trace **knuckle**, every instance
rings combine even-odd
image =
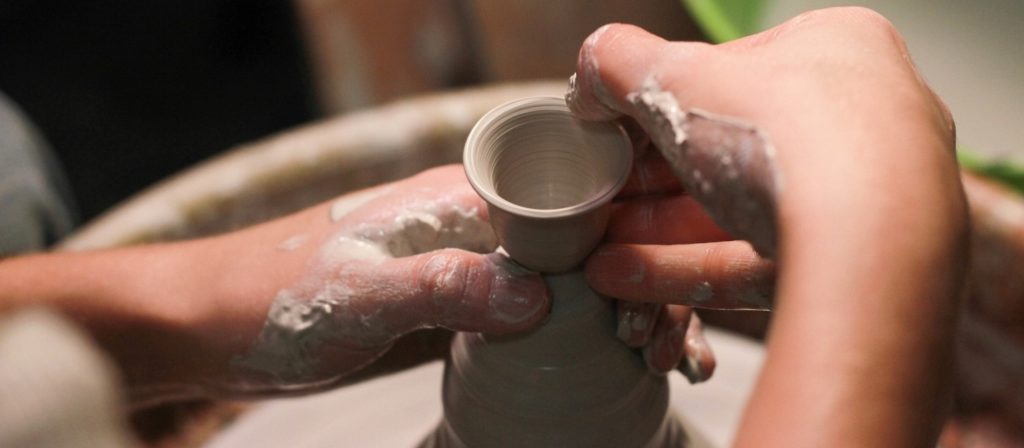
[[[894,27],[890,21],[881,14],[874,10],[866,7],[858,6],[848,6],[846,7],[837,8],[837,12],[847,19],[872,27],[882,29],[893,29]]]
[[[904,40],[891,21],[881,14],[869,8],[858,6],[847,6],[822,9],[802,13],[789,21],[781,27],[787,31],[816,29],[841,40],[845,36],[861,42],[865,40],[879,42],[898,48],[905,48]]]
[[[426,293],[435,300],[440,300],[463,296],[474,270],[474,264],[472,260],[455,250],[442,250],[425,258],[419,269],[419,278]]]
[[[714,276],[722,272],[726,266],[728,256],[721,245],[717,244],[711,244],[705,251],[703,259],[701,261],[701,269],[705,276]]]
[[[859,32],[868,40],[896,49],[901,53],[905,53],[906,44],[903,38],[891,21],[881,14],[871,9],[863,7],[845,7],[841,10],[843,23]]]

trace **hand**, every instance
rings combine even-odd
[[[550,304],[549,294],[538,274],[529,272],[494,252],[498,242],[487,220],[485,204],[467,184],[461,166],[448,166],[423,173],[407,180],[346,196],[330,204],[228,237],[230,247],[252,247],[239,255],[253,264],[232,267],[232,304],[251,302],[253,298],[274,297],[257,339],[241,356],[236,356],[226,378],[207,379],[207,386],[231,394],[257,394],[314,390],[380,372],[392,370],[443,356],[448,350],[449,331],[409,334],[418,329],[438,327],[453,330],[503,334],[531,329],[546,317]],[[714,369],[714,360],[695,315],[691,320],[689,307],[673,306],[658,315],[625,312],[622,316],[650,316],[646,333],[651,339],[624,338],[633,347],[649,346],[643,352],[653,370],[663,372],[679,366],[695,382],[708,378]],[[284,281],[266,273],[271,271],[294,272]],[[257,292],[251,283],[262,278],[272,279]],[[621,302],[620,312],[630,305]],[[688,362],[679,363],[685,353]]]
[[[633,172],[613,205],[604,245],[588,260],[586,274],[590,284],[605,294],[626,300],[618,300],[618,337],[630,346],[643,348],[645,360],[652,371],[664,373],[678,368],[692,384],[706,381],[714,372],[716,361],[703,333],[701,320],[690,306],[741,309],[763,309],[771,303],[774,278],[773,263],[761,258],[744,242],[738,242],[718,227],[693,198],[686,194],[642,129],[632,119],[622,119],[631,136],[635,150]],[[670,249],[673,253],[644,254],[646,249]],[[659,219],[674,222],[675,226],[655,225]],[[680,295],[697,300],[680,301]]]
[[[230,376],[216,386],[232,392],[255,393],[303,390],[328,386],[381,358],[402,336],[419,329],[441,327],[446,329],[500,334],[526,330],[538,324],[546,315],[551,303],[540,276],[516,266],[493,250],[498,245],[487,221],[486,208],[467,183],[460,167],[451,166],[433,170],[403,181],[346,196],[330,204],[228,237],[227,245],[237,248],[238,256],[255,262],[233,268],[234,303],[259,302],[266,318],[258,337],[242,338],[252,344],[234,358]],[[417,355],[413,349],[405,354],[428,359],[440,355],[448,339],[443,339]]]
[[[754,272],[768,268],[735,242],[726,256],[706,256],[699,247],[683,245],[691,232],[715,231],[714,226],[692,224],[701,219],[691,200],[697,200],[718,226],[777,262],[778,285],[773,306],[777,311],[768,345],[768,360],[750,404],[737,443],[820,445],[853,440],[860,444],[926,445],[934,442],[948,395],[953,323],[963,277],[967,228],[966,209],[953,155],[955,137],[951,114],[920,78],[893,26],[878,14],[861,8],[838,8],[807,13],[766,32],[718,46],[662,40],[635,27],[616,25],[600,28],[583,45],[568,103],[580,118],[599,120],[628,115],[644,129],[665,158],[641,156],[637,169],[646,174],[648,188],[670,192],[673,177],[681,181],[690,199],[671,194],[619,214],[618,221],[640,223],[626,236],[595,252],[587,266],[592,286],[602,293],[633,300],[730,308],[755,304],[730,291],[744,275],[730,276],[730,268]],[[692,270],[694,257],[703,260],[704,271]],[[726,280],[718,289],[712,279]]]

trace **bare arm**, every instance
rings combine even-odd
[[[764,33],[718,46],[664,41],[632,26],[612,26],[596,31],[584,45],[569,102],[583,119],[609,119],[625,113],[638,121],[666,157],[668,170],[651,165],[652,183],[680,180],[688,195],[702,204],[720,226],[775,261],[778,277],[774,304],[727,289],[700,295],[702,281],[726,276],[738,267],[726,262],[710,263],[697,273],[683,263],[693,248],[656,235],[681,235],[677,220],[653,219],[598,251],[587,267],[594,288],[619,298],[715,307],[776,309],[768,343],[768,357],[736,440],[740,446],[933,446],[949,401],[952,333],[964,272],[968,223],[955,159],[953,122],[947,111],[918,75],[896,30],[883,18],[865,9],[841,8],[805,14]],[[654,209],[666,216],[681,214],[681,201],[668,198]],[[638,222],[623,215],[619,222]],[[600,255],[614,251],[615,260]]]
[[[447,334],[414,330],[444,328],[501,334],[529,329],[546,317],[549,300],[540,276],[509,265],[503,257],[489,253],[497,245],[486,221],[486,208],[465,181],[460,167],[447,167],[318,206],[278,220],[214,238],[179,243],[134,247],[97,252],[40,254],[0,261],[0,312],[35,305],[56,309],[85,327],[122,367],[132,400],[138,403],[201,394],[237,396],[311,392],[351,381],[354,374],[399,368],[439,357],[447,350]],[[455,237],[444,236],[457,226],[461,232]]]

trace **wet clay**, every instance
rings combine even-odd
[[[539,97],[507,103],[486,114],[472,130],[467,140],[464,162],[470,183],[487,203],[490,219],[500,243],[513,259],[531,269],[543,272],[561,272],[576,267],[602,238],[607,221],[610,201],[626,182],[632,162],[632,152],[628,137],[620,126],[610,123],[582,122],[570,114],[563,98]]]
[[[550,320],[540,329],[523,336],[497,338],[475,333],[458,333],[453,344],[450,361],[446,366],[442,396],[446,419],[423,447],[559,447],[574,446],[597,447],[670,447],[693,446],[691,438],[668,408],[668,383],[665,376],[651,373],[640,354],[615,338],[615,306],[589,289],[580,271],[545,277],[554,298]]]
[[[265,324],[257,340],[247,353],[232,360],[241,380],[230,388],[239,393],[257,393],[309,389],[334,382],[349,372],[325,372],[321,361],[325,347],[352,352],[382,352],[400,335],[415,328],[400,328],[384,316],[396,316],[402,303],[388,298],[408,296],[406,291],[391,290],[399,285],[367,285],[359,280],[364,272],[391,259],[420,254],[438,249],[456,247],[480,253],[492,252],[498,243],[493,232],[476,209],[464,209],[454,201],[441,197],[432,202],[403,205],[400,211],[381,213],[390,217],[379,222],[367,222],[345,227],[323,242],[309,273],[297,284],[279,292],[272,302]],[[488,316],[495,319],[512,318],[521,319],[540,312],[543,304],[523,303],[526,298],[496,297],[490,303]],[[340,221],[352,210],[384,193],[373,190],[342,198],[331,208],[329,220]],[[494,253],[486,266],[498,285],[504,279],[526,272]],[[524,312],[520,307],[536,304],[537,310]],[[457,308],[461,303],[456,300],[446,305]],[[436,280],[442,284],[447,280],[441,276]]]
[[[639,91],[629,94],[626,99],[634,106],[638,121],[644,124],[652,139],[688,192],[702,204],[718,225],[735,236],[749,241],[760,254],[769,257],[774,255],[776,244],[776,199],[781,191],[782,181],[775,159],[775,149],[760,129],[750,123],[696,109],[683,110],[672,93],[662,89],[656,79],[652,76],[644,81]]]
[[[513,259],[543,272],[554,301],[549,321],[529,334],[495,337],[474,333],[457,333],[445,371],[443,391],[444,420],[422,445],[428,447],[671,447],[700,445],[669,410],[667,377],[649,371],[641,354],[616,338],[617,331],[632,331],[632,324],[620,329],[614,303],[591,291],[578,267],[604,234],[610,200],[621,188],[630,169],[632,150],[622,129],[613,123],[584,123],[572,118],[562,98],[531,98],[501,106],[482,118],[468,139],[464,158],[469,181],[488,204],[495,232]]]

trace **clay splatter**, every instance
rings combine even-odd
[[[293,287],[277,293],[259,338],[247,354],[236,358],[233,363],[241,371],[271,378],[272,387],[286,389],[318,384],[325,378],[318,364],[318,351],[326,344],[350,349],[354,352],[382,350],[400,335],[383,316],[400,303],[386,299],[390,296],[408,296],[407,292],[386,290],[396,285],[373,285],[373,296],[384,300],[364,300],[358,289],[365,289],[367,285],[351,285],[350,270],[365,269],[366,264],[379,264],[393,258],[409,256],[449,247],[457,247],[481,253],[491,252],[498,246],[494,233],[476,209],[461,209],[454,200],[441,199],[428,204],[403,204],[404,210],[385,222],[368,222],[345,228],[326,242],[321,248],[315,265],[305,279]],[[515,295],[509,281],[527,272],[496,253],[488,257],[495,288],[488,299],[488,308],[494,318],[513,323],[523,321],[543,310],[547,303]],[[331,220],[340,220],[348,213],[383,193],[376,189],[335,203],[331,212]],[[443,306],[457,307],[460,303],[450,303]]]
[[[277,247],[278,250],[288,252],[296,250],[303,246],[308,240],[308,236],[303,234],[302,234],[292,236],[285,240],[280,243]]]

